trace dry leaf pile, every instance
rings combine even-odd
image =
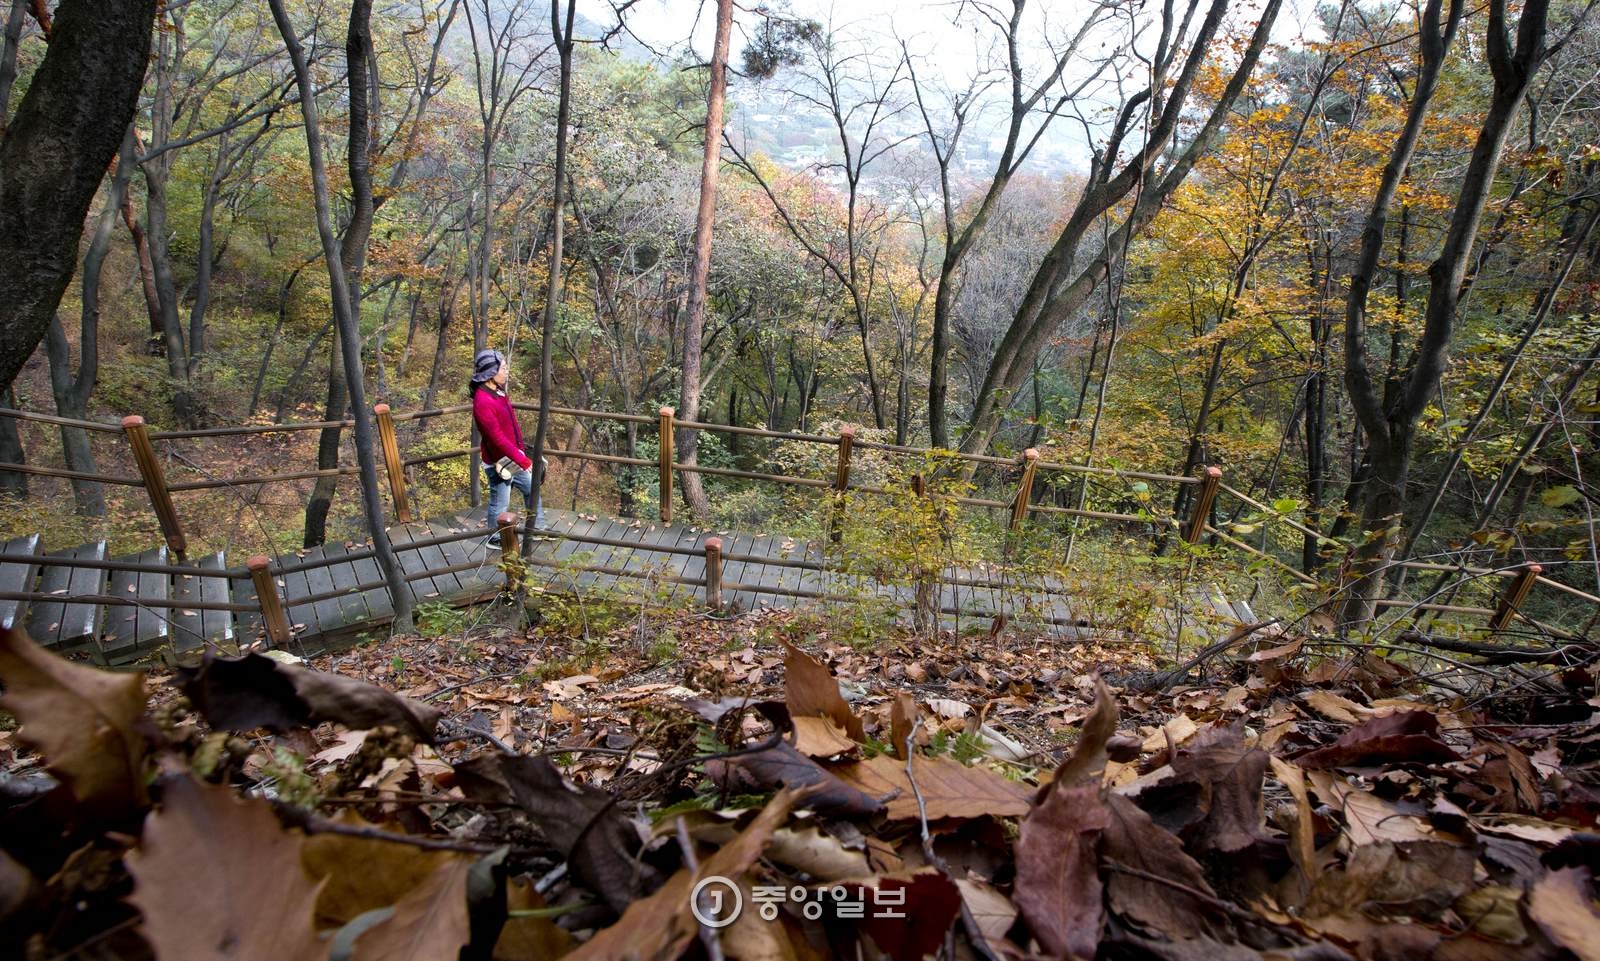
[[[537,682],[442,668],[404,691],[254,653],[180,671],[156,698],[143,678],[65,662],[12,631],[0,640],[1,704],[22,726],[0,737],[9,770],[0,777],[0,956],[190,959],[461,959],[611,961],[768,961],[1081,958],[1232,959],[1600,959],[1597,903],[1600,716],[1591,673],[1564,674],[1568,696],[1520,705],[1515,721],[1470,704],[1430,701],[1408,668],[1372,654],[1312,662],[1295,640],[1232,661],[1223,682],[1140,694],[1052,664],[1042,648],[866,653],[824,643],[821,659],[784,640],[686,653],[682,677],[644,682],[606,667]]]

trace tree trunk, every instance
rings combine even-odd
[[[733,13],[733,0],[717,0],[717,18],[704,132],[699,201],[697,211],[682,352],[682,376],[679,418],[699,421],[702,393],[702,346],[715,215],[715,202],[720,163],[729,48]],[[709,515],[710,506],[700,474],[687,471],[680,474],[680,485],[689,512],[701,522]],[[699,432],[691,429],[679,429],[676,440],[683,464],[696,465]]]
[[[28,11],[28,0],[11,0],[5,24],[3,38],[0,42],[0,137],[5,131],[11,94],[17,74],[17,58]]]
[[[153,259],[144,225],[135,212],[132,190],[124,192],[122,211],[123,221],[134,243],[138,258],[142,292],[148,319],[147,349],[152,356],[159,353],[163,340],[163,328],[161,320],[160,301],[155,279]]]
[[[0,387],[9,386],[42,339],[76,268],[80,240],[88,209],[135,113],[151,38],[157,0],[62,0],[55,13],[52,41],[0,142],[0,265],[0,372]]]
[[[46,347],[53,394],[59,416],[87,420],[87,406],[98,376],[99,289],[103,265],[136,161],[134,133],[130,127],[111,178],[106,203],[94,226],[83,262],[78,371],[75,377],[71,371],[70,352],[64,327],[59,318],[53,318],[47,334]],[[87,431],[62,424],[60,431],[66,469],[92,474],[98,473]],[[87,516],[105,515],[104,485],[94,481],[72,479],[76,513]]]
[[[1577,234],[1567,236],[1564,245],[1568,249],[1554,276],[1536,298],[1534,313],[1526,325],[1518,342],[1507,354],[1498,376],[1481,402],[1477,412],[1453,446],[1449,457],[1436,482],[1426,505],[1413,522],[1405,544],[1400,553],[1400,560],[1411,557],[1419,539],[1441,501],[1455,472],[1472,442],[1492,411],[1526,349],[1541,328],[1583,248],[1600,218],[1600,204],[1592,212],[1577,225]]]
[[[312,178],[318,232],[329,273],[333,310],[339,331],[347,383],[353,407],[358,464],[366,521],[394,610],[393,631],[407,634],[413,629],[411,594],[385,528],[374,446],[374,431],[370,412],[366,406],[361,361],[358,316],[353,307],[340,247],[332,226],[326,169],[321,149],[321,137],[314,87],[301,45],[281,0],[268,0],[293,64],[300,99]],[[350,130],[352,174],[367,167],[367,129],[365,109],[367,75],[363,59],[361,68],[352,63],[349,71],[353,89]],[[370,0],[356,0],[352,3],[350,39],[346,47],[370,51]],[[371,176],[366,178],[366,208],[371,215]],[[359,194],[361,189],[352,176],[352,185]],[[360,256],[364,258],[364,236]],[[359,196],[355,206],[363,206]]]
[[[26,464],[26,455],[21,439],[18,419],[11,417],[0,417],[0,462]],[[28,475],[17,471],[0,471],[0,493],[26,499],[29,492]],[[15,394],[11,387],[7,386],[0,393],[0,407],[17,410]]]
[[[337,254],[348,286],[348,305],[353,316],[354,334],[347,331],[342,323],[336,324],[330,359],[324,420],[341,422],[349,409],[359,424],[366,416],[363,385],[348,384],[350,364],[340,358],[353,350],[359,362],[361,349],[360,328],[363,272],[375,209],[371,171],[373,113],[368,68],[373,52],[369,25],[371,0],[354,0],[346,38],[347,76],[350,108],[347,165],[352,195],[351,219],[347,225]],[[338,474],[318,477],[307,505],[303,544],[309,548],[325,543],[327,519],[337,488]],[[319,437],[317,470],[333,470],[339,466],[342,427],[323,428]],[[344,342],[353,335],[354,344]]]
[[[247,409],[247,416],[254,414],[258,407],[265,378],[277,343],[286,319],[291,293],[302,267],[295,267],[280,286],[275,323],[263,353],[263,357],[253,384],[251,397]]]
[[[531,457],[531,496],[534,505],[541,505],[544,474],[543,465],[553,393],[552,356],[555,316],[561,299],[565,210],[567,199],[567,158],[570,120],[574,38],[575,0],[568,0],[563,27],[559,0],[551,0],[550,20],[559,60],[559,86],[551,208],[552,223],[548,270],[548,286],[541,327],[539,408]],[[537,521],[537,506],[533,506],[525,519],[521,554],[524,559],[531,557]]]
[[[1451,19],[1442,37],[1436,33],[1438,0],[1431,0],[1422,27],[1423,63],[1405,128],[1393,152],[1363,235],[1362,257],[1351,280],[1351,293],[1346,315],[1346,381],[1352,401],[1368,437],[1372,474],[1362,512],[1363,537],[1350,566],[1351,579],[1340,622],[1346,628],[1365,625],[1373,619],[1384,573],[1393,554],[1400,529],[1416,422],[1437,388],[1446,364],[1463,278],[1510,127],[1535,73],[1547,54],[1544,39],[1549,0],[1530,0],[1523,7],[1514,48],[1507,33],[1506,0],[1491,0],[1486,51],[1495,83],[1449,222],[1441,252],[1428,269],[1430,283],[1423,330],[1409,374],[1380,400],[1372,383],[1366,356],[1365,319],[1366,293],[1375,272],[1388,202],[1411,154],[1450,39],[1460,15],[1460,0],[1453,1]]]
[[[217,169],[207,183],[202,200],[200,215],[197,260],[197,272],[193,287],[194,295],[189,317],[189,354],[187,360],[186,375],[191,382],[195,379],[206,349],[206,318],[210,302],[214,261],[217,256],[215,242],[215,210],[221,185],[224,144],[218,144]]]
[[[1023,385],[1046,341],[1061,323],[1085,305],[1104,282],[1113,276],[1128,242],[1146,226],[1208,148],[1216,142],[1268,39],[1282,0],[1268,0],[1249,43],[1220,95],[1215,99],[1203,125],[1163,169],[1157,164],[1173,139],[1208,50],[1228,10],[1227,0],[1213,0],[1175,81],[1164,74],[1168,63],[1158,63],[1152,86],[1159,102],[1158,116],[1152,119],[1146,141],[1114,176],[1111,171],[1136,112],[1152,91],[1148,90],[1127,102],[1081,197],[1032,280],[985,373],[961,447],[964,453],[983,452],[1001,426],[1005,410]],[[1081,270],[1078,263],[1081,247],[1094,226],[1132,194],[1132,208]]]

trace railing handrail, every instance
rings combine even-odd
[[[1022,493],[1008,501],[969,496],[949,497],[955,504],[1012,511],[1012,529],[1031,512],[1121,523],[1175,523],[1190,541],[1204,534],[1273,565],[1301,583],[1317,585],[1317,579],[1210,522],[1197,507],[1185,524],[1182,519],[1034,503],[1029,495],[1033,470],[1203,487],[1200,499],[1208,512],[1217,491],[1263,514],[1263,520],[1325,543],[1326,535],[1224,482],[1216,472],[1198,477],[1042,460],[1033,450],[1016,458],[857,440],[853,434],[826,435],[676,419],[666,407],[657,416],[551,405],[548,409],[554,415],[738,435],[832,447],[840,453],[836,480],[678,462],[669,443],[658,444],[664,456],[658,461],[590,451],[550,449],[549,456],[635,467],[660,466],[665,496],[670,499],[669,474],[686,472],[834,491],[889,495],[887,488],[850,479],[849,461],[853,449],[946,459],[960,463],[1023,469]],[[357,466],[168,483],[159,465],[138,457],[138,443],[262,435],[353,426],[353,420],[324,421],[145,432],[140,418],[125,418],[122,426],[1,407],[0,416],[107,433],[129,432],[141,470],[139,477],[76,471],[40,465],[0,462],[0,471],[145,488],[155,502],[177,493],[359,474]],[[1495,570],[1471,565],[1407,560],[1389,562],[1389,568],[1456,573],[1477,577],[1514,578],[1527,585],[1540,585],[1600,607],[1600,596],[1559,582],[1521,564]],[[67,565],[107,570],[237,579],[250,576],[242,569],[211,571],[191,567],[0,553],[0,563],[27,562],[42,565]],[[407,467],[473,455],[470,447],[401,460],[393,443],[393,424],[470,412],[471,403],[403,413],[388,413],[386,472],[397,475]],[[272,567],[274,576],[376,556],[369,550]],[[154,504],[171,548],[183,558],[183,540],[170,502]],[[673,554],[695,554],[694,550],[567,535],[575,541],[614,546],[631,546]],[[1463,605],[1395,603],[1382,605],[1456,613],[1480,613],[1482,609]],[[408,542],[406,546],[428,547],[484,535],[471,531]],[[400,519],[408,520],[404,484],[390,480]],[[519,401],[511,406],[522,412],[538,412],[538,402]],[[779,566],[806,566],[785,561]]]

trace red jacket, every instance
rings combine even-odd
[[[501,458],[509,456],[520,468],[527,469],[531,467],[531,459],[523,452],[520,428],[507,395],[486,385],[473,392],[473,413],[475,422],[481,436],[481,454],[485,465],[492,465]]]

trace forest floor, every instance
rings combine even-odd
[[[892,631],[865,643],[814,618],[768,611],[726,619],[675,613],[613,623],[606,633],[442,623],[441,637],[395,637],[297,663],[255,655],[144,678],[67,664],[8,634],[0,646],[1,702],[24,726],[0,732],[0,953],[32,957],[440,958],[767,961],[1063,958],[1594,958],[1600,941],[1593,877],[1600,872],[1600,703],[1591,671],[1572,667],[1543,685],[1507,684],[1476,702],[1437,689],[1403,663],[1365,651],[1343,659],[1311,658],[1303,638],[1267,630],[1166,689],[1148,690],[1153,665],[1143,646],[1068,645],[1007,630],[930,639]]]

